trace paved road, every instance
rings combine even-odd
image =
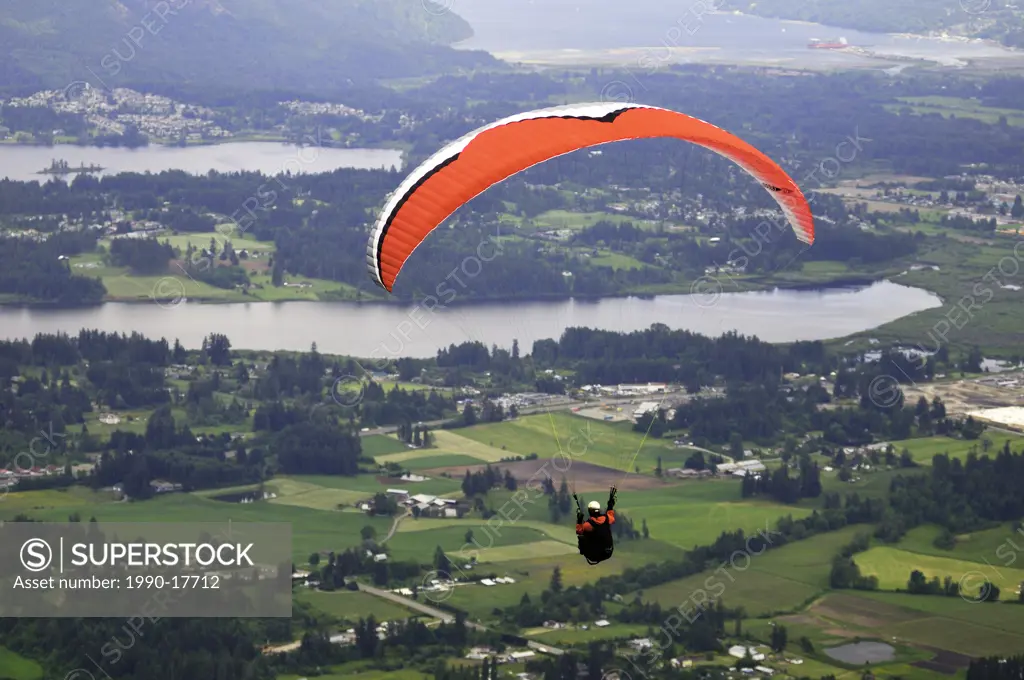
[[[413,599],[401,596],[392,592],[380,589],[360,583],[359,586],[360,590],[372,595],[385,599],[449,623],[454,621],[454,615],[439,609],[431,607]],[[528,640],[527,646],[539,652],[560,655],[566,653],[562,649]],[[487,631],[486,626],[467,620],[465,625],[479,631]]]

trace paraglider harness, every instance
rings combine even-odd
[[[614,548],[610,521],[597,522],[592,514],[585,522],[591,526],[591,531],[578,533],[578,543],[580,554],[585,557],[589,565],[593,566],[612,557]],[[584,513],[579,498],[574,494],[572,495],[577,505],[577,525],[584,524]],[[607,511],[613,511],[616,498],[616,488],[612,487],[610,493],[607,507]]]

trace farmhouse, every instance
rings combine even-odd
[[[755,661],[759,661],[764,660],[765,656],[764,654],[760,653],[753,647],[745,647],[742,645],[736,645],[729,648],[728,653],[731,656],[741,659],[748,657]]]
[[[724,463],[717,465],[718,472],[722,474],[730,474],[734,476],[741,477],[749,473],[754,473],[766,471],[766,466],[758,459],[752,459],[750,460],[744,460],[732,463]]]
[[[695,470],[687,468],[671,468],[665,471],[665,474],[671,477],[676,477],[682,479],[692,479],[708,477],[712,474],[709,470]]]

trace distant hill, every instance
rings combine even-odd
[[[1010,47],[1024,48],[1024,11],[1019,0],[719,0],[709,3],[717,9],[727,11],[738,10],[745,13],[766,17],[806,21],[867,32],[924,34],[945,31],[957,35],[997,40]]]
[[[427,0],[5,0],[0,5],[0,86],[61,88],[75,80],[113,87],[150,82],[251,89],[301,89],[334,88],[377,78],[406,77],[496,63],[487,53],[457,51],[448,46],[473,35],[469,24],[448,9],[452,0],[439,4]]]

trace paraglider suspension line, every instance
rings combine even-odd
[[[627,477],[633,469],[635,462],[639,455],[653,427],[654,423],[657,419],[661,409],[661,405],[665,402],[663,398],[661,403],[659,403],[658,408],[652,415],[651,420],[637,450],[626,467],[624,473],[617,486]]]

